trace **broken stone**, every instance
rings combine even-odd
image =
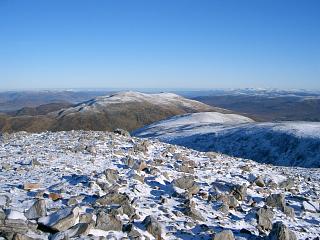
[[[284,194],[280,193],[281,194],[272,194],[266,198],[266,204],[271,207],[278,208],[283,211],[284,211],[285,205],[286,207],[285,202],[285,198]]]
[[[8,206],[10,202],[10,198],[6,195],[0,195],[0,208],[3,207],[8,207]]]
[[[256,214],[257,218],[257,223],[262,229],[263,230],[267,230],[267,231],[271,230],[272,226],[272,220],[274,215],[271,209],[265,208],[260,208],[257,212]]]
[[[41,185],[38,183],[25,183],[23,187],[23,189],[29,191],[41,188]]]
[[[92,224],[84,223],[79,223],[77,224],[66,231],[64,232],[66,236],[71,237],[77,237],[81,235],[84,236],[88,235],[90,231],[92,228]]]
[[[302,206],[303,210],[309,212],[313,213],[317,213],[317,212],[319,208],[319,203],[315,202],[308,201],[307,203],[307,201],[303,201]]]
[[[140,161],[135,161],[132,167],[132,169],[140,171],[142,171],[148,167],[148,166],[144,160],[138,160]]]
[[[46,208],[46,204],[44,199],[38,199],[40,200],[36,200],[34,204],[25,212],[25,215],[27,219],[38,219],[38,218],[46,216],[47,213]]]
[[[152,234],[156,239],[157,240],[161,240],[162,238],[162,228],[159,222],[153,217],[149,215],[144,219],[142,223],[150,234]]]
[[[265,187],[265,183],[262,177],[260,176],[258,176],[255,181],[255,184],[260,187]]]
[[[235,185],[233,188],[232,193],[235,197],[237,200],[241,201],[245,200],[245,199],[247,195],[247,188],[245,184],[241,185]]]
[[[131,136],[129,132],[125,130],[118,128],[113,131],[116,135],[117,134],[127,137],[130,137]]]
[[[119,172],[117,170],[113,169],[107,169],[103,172],[106,177],[106,179],[109,181],[107,182],[113,183],[118,181],[119,179]]]
[[[77,207],[73,208],[68,208],[62,209],[49,215],[50,216],[43,217],[38,220],[38,224],[42,225],[50,229],[57,231],[64,231],[74,226],[79,215],[79,209],[80,208]]]
[[[285,225],[281,222],[277,222],[272,225],[272,230],[269,235],[267,239],[270,240],[297,240],[297,238],[294,232],[290,231],[286,225]]]
[[[62,199],[62,195],[58,193],[50,193],[49,196],[49,198],[53,200],[53,201],[57,201],[61,199]]]
[[[114,192],[109,192],[109,193],[100,198],[96,200],[96,203],[101,206],[114,205],[118,205],[122,207],[124,215],[125,214],[129,216],[127,217],[131,217],[135,214],[135,210],[133,206],[131,206],[130,200],[128,196],[128,195],[120,193]]]
[[[198,185],[194,180],[194,177],[192,176],[184,176],[174,180],[172,183],[174,186],[184,190],[187,190],[190,195],[193,195],[198,193],[200,189]]]
[[[70,206],[75,205],[81,203],[85,197],[86,196],[80,195],[78,196],[74,196],[70,198],[69,199],[67,203],[69,207]]]
[[[122,231],[123,224],[122,222],[117,216],[104,211],[105,210],[100,210],[97,214],[97,219],[96,223],[95,228],[100,229],[106,231],[114,230],[115,231]]]
[[[292,218],[293,220],[295,217],[295,212],[293,208],[288,206],[286,206],[285,205],[284,212],[287,216]]]
[[[235,239],[232,231],[230,230],[224,230],[216,234],[215,235],[213,239],[214,240],[233,240]]]
[[[205,219],[198,210],[197,210],[193,207],[189,206],[187,207],[183,210],[183,212],[184,214],[194,219],[194,220],[205,221]]]
[[[290,178],[284,181],[279,184],[279,187],[285,189],[287,191],[288,191],[292,188],[293,188],[295,184],[293,179]]]

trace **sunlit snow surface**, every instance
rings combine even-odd
[[[209,231],[219,232],[223,229],[231,229],[238,239],[249,239],[248,235],[240,233],[240,229],[247,229],[257,236],[258,232],[256,228],[255,211],[249,202],[241,202],[242,212],[231,210],[228,216],[224,215],[218,210],[219,202],[209,202],[199,196],[192,198],[196,203],[196,208],[206,220],[196,221],[182,214],[177,216],[174,212],[180,209],[181,199],[172,197],[173,190],[171,181],[186,174],[177,170],[175,165],[185,159],[193,160],[196,164],[195,172],[196,180],[203,191],[210,193],[214,186],[223,186],[227,189],[234,184],[248,184],[248,196],[257,202],[258,207],[264,205],[263,199],[273,192],[285,192],[287,204],[295,209],[296,216],[294,220],[287,216],[279,210],[275,210],[275,217],[273,221],[283,221],[301,239],[318,236],[320,232],[320,220],[319,213],[310,213],[302,211],[302,203],[305,198],[319,203],[320,170],[314,169],[276,167],[268,165],[262,165],[252,161],[230,157],[225,155],[211,155],[180,147],[176,147],[173,154],[165,154],[172,146],[151,140],[146,154],[133,152],[132,146],[142,140],[129,138],[101,132],[84,132],[78,131],[73,132],[46,133],[36,134],[18,133],[4,137],[0,144],[0,163],[10,165],[7,169],[2,168],[0,176],[0,195],[10,196],[11,202],[8,207],[20,211],[28,209],[33,202],[36,191],[27,192],[20,187],[27,182],[34,182],[42,184],[42,190],[46,192],[61,192],[64,199],[56,202],[46,199],[49,210],[51,212],[64,207],[71,196],[82,195],[86,197],[78,204],[83,211],[92,209],[91,205],[98,197],[106,194],[94,184],[89,184],[99,181],[105,181],[101,174],[106,168],[117,169],[122,180],[119,191],[127,193],[131,199],[136,199],[136,207],[140,220],[135,221],[134,225],[141,233],[151,237],[140,224],[146,215],[154,215],[160,222],[164,228],[163,239],[211,239],[211,234],[202,231],[201,224],[205,224],[209,227]],[[252,180],[260,174],[266,181],[271,180],[278,183],[289,178],[293,178],[296,184],[294,193],[278,189],[261,188],[251,184]],[[151,173],[142,172],[136,172],[146,178],[143,183],[132,178],[132,170],[124,164],[124,160],[128,155],[136,160],[143,159],[150,165],[158,170]],[[92,229],[91,234],[105,236],[112,233]],[[168,203],[160,204],[160,195],[167,197]],[[30,161],[37,159],[41,165],[32,167]],[[88,152],[85,146],[94,147],[95,152]],[[248,172],[240,169],[245,165],[252,169]],[[113,235],[120,237],[126,234],[114,231]],[[163,159],[163,164],[155,164],[156,159]],[[120,216],[125,223],[129,220],[124,216]]]
[[[287,166],[320,167],[320,123],[316,122],[291,122],[259,123],[251,122],[243,117],[238,115],[232,118],[230,114],[213,113],[209,116],[205,113],[198,113],[198,116],[193,114],[178,116],[147,126],[134,132],[135,135],[140,137],[157,138],[162,141],[180,145],[195,149],[201,151],[216,151],[239,157],[251,159],[264,163]],[[219,116],[224,114],[224,117]]]

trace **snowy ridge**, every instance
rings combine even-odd
[[[140,137],[157,138],[162,141],[180,145],[195,149],[201,151],[216,151],[231,155],[255,160],[262,163],[286,166],[320,167],[320,123],[316,122],[289,122],[267,123],[255,123],[249,120],[245,123],[245,118],[238,118],[244,121],[231,121],[219,120],[212,114],[213,119],[211,123],[206,119],[197,121],[191,117],[185,115],[158,122],[143,128],[134,132],[134,135]]]
[[[169,108],[178,106],[188,108],[200,108],[209,111],[214,109],[207,105],[194,100],[187,99],[178,95],[171,93],[147,94],[138,92],[128,91],[126,92],[121,92],[114,94],[106,96],[100,96],[90,100],[77,105],[77,106],[62,110],[58,112],[58,116],[62,117],[66,115],[81,112],[81,113],[92,112],[98,112],[108,108],[108,106],[116,104],[137,103],[147,103],[159,106],[165,106]],[[225,111],[224,109],[220,109],[221,111]]]
[[[211,152],[204,153],[151,140],[144,140],[103,132],[70,131],[64,132],[34,134],[20,133],[2,136],[0,143],[0,161],[1,165],[0,184],[0,217],[7,219],[0,223],[0,229],[4,235],[9,227],[15,224],[10,233],[19,231],[20,237],[27,236],[33,239],[61,239],[71,237],[75,239],[98,239],[102,237],[109,239],[218,239],[219,235],[231,234],[236,240],[253,239],[262,240],[268,235],[278,235],[279,225],[275,222],[282,221],[281,230],[294,235],[299,239],[313,238],[320,235],[319,227],[320,219],[319,213],[320,175],[319,169],[287,168],[264,165],[248,160],[235,158]],[[38,231],[33,228],[34,224],[39,224]]]

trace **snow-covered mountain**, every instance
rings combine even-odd
[[[276,167],[262,164],[249,160],[231,157],[213,152],[205,153],[152,140],[146,140],[129,137],[125,131],[117,131],[125,136],[106,132],[71,131],[65,132],[30,134],[21,132],[9,135],[3,134],[0,139],[0,239],[28,240],[89,239],[117,239],[166,240],[187,239],[220,240],[274,240],[315,239],[320,236],[319,222],[320,169]]]
[[[187,99],[178,95],[170,93],[150,94],[128,91],[130,92],[122,92],[106,96],[101,96],[80,104],[74,107],[69,108],[50,114],[56,121],[56,123],[52,128],[52,130],[71,130],[75,129],[84,130],[113,130],[116,128],[120,128],[128,130],[134,130],[151,123],[173,116],[188,113],[207,111],[230,112],[224,109],[212,107],[194,100]]]
[[[128,92],[121,92],[110,95],[97,97],[70,107],[49,113],[45,115],[25,116],[10,116],[0,115],[0,131],[4,131],[11,132],[20,131],[39,132],[48,130],[53,131],[78,130],[98,130],[102,131],[106,130],[111,131],[117,128],[129,130],[134,130],[151,123],[173,116],[182,114],[207,111],[226,112],[231,112],[221,108],[213,107],[197,101],[188,99],[171,93],[148,94],[130,91]],[[32,112],[30,109],[26,112]]]
[[[286,166],[316,167],[320,167],[320,123],[316,122],[289,122],[267,123],[255,123],[246,118],[237,116],[234,121],[229,120],[229,114],[211,114],[207,120],[207,113],[204,113],[204,118],[187,115],[178,116],[152,124],[136,131],[132,134],[139,137],[157,138],[165,142],[184,146],[201,151],[216,151],[235,156],[251,159],[263,163]]]
[[[143,104],[150,104],[159,108],[163,107],[174,110],[179,109],[181,112],[183,108],[186,111],[203,111],[204,109],[211,110],[215,109],[197,101],[188,99],[172,93],[149,94],[130,91],[125,92],[121,92],[114,94],[106,96],[100,96],[85,102],[81,103],[76,106],[57,112],[57,117],[61,118],[67,116],[71,114],[82,113],[90,113],[102,112],[106,111],[110,108],[115,105]],[[221,111],[225,111],[227,110],[221,109],[217,109]]]

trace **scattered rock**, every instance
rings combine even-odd
[[[108,182],[113,183],[118,181],[119,179],[119,172],[117,170],[113,169],[107,169],[103,172],[105,176],[108,181]]]
[[[86,196],[80,195],[78,196],[74,196],[69,198],[67,204],[69,206],[77,205],[78,204],[82,202],[85,197]]]
[[[277,222],[272,225],[272,230],[269,235],[267,239],[270,240],[297,240],[297,238],[294,232],[290,231],[286,225],[285,225],[281,222]]]
[[[132,169],[140,171],[142,171],[148,167],[148,166],[144,160],[137,160],[139,161],[135,161],[132,167]]]
[[[288,206],[285,206],[284,211],[285,214],[289,217],[293,219],[295,218],[295,212],[293,208]]]
[[[133,206],[131,204],[128,195],[120,193],[114,192],[110,192],[108,193],[102,197],[96,200],[96,204],[101,205],[99,206],[117,205],[121,206],[123,210],[123,213],[131,217],[135,214],[135,210]]]
[[[230,230],[224,230],[220,232],[215,234],[213,240],[233,240],[235,239],[232,231]]]
[[[319,203],[315,202],[308,201],[307,203],[307,201],[303,201],[302,206],[303,210],[309,212],[313,213],[317,213],[318,210],[319,212]]]
[[[57,201],[61,199],[62,199],[62,195],[58,193],[50,193],[49,196],[49,198],[53,200],[53,201]]]
[[[4,207],[8,207],[8,206],[10,202],[10,198],[6,195],[0,195],[0,208]]]
[[[41,162],[36,159],[32,159],[34,160],[31,160],[31,165],[33,168],[39,166],[43,165],[41,163]]]
[[[116,135],[117,134],[127,137],[130,137],[130,133],[128,131],[118,128],[113,131]]]
[[[41,188],[41,185],[38,183],[25,183],[23,187],[23,189],[28,191],[35,190]]]
[[[245,200],[245,199],[247,195],[247,188],[245,184],[241,185],[235,185],[233,188],[232,193],[235,197],[237,200],[241,201]]]
[[[194,176],[183,176],[173,181],[172,183],[174,186],[184,190],[187,190],[190,195],[193,195],[199,192],[200,189],[198,185],[194,180]]]
[[[264,230],[268,231],[272,229],[272,220],[274,215],[271,209],[265,208],[260,208],[257,212],[256,214],[257,218],[257,222],[258,226]]]
[[[287,191],[288,191],[295,186],[294,180],[290,178],[284,181],[279,184],[279,187],[285,189]]]
[[[238,200],[234,197],[236,196],[230,195],[232,196],[228,196],[226,204],[228,204],[226,205],[230,207],[228,208],[233,208],[233,209],[237,207],[239,204]]]
[[[59,210],[58,211],[53,213],[48,216],[40,218],[38,221],[39,224],[44,226],[47,228],[57,231],[63,231],[67,230],[73,226],[74,226],[79,215],[79,209],[80,208],[77,207],[73,208],[67,208]]]
[[[161,240],[162,238],[162,228],[160,224],[155,218],[151,216],[147,216],[143,221],[142,223],[150,234],[152,234],[156,239],[157,240]]]
[[[122,231],[123,224],[121,220],[115,215],[109,213],[103,210],[100,210],[97,215],[97,219],[96,223],[95,228],[100,229],[106,231],[114,230],[115,231]]]
[[[262,177],[260,176],[258,176],[255,181],[255,184],[260,187],[265,187],[265,183]]]
[[[284,194],[280,193],[281,194],[272,194],[266,198],[266,204],[271,207],[278,208],[283,211],[284,211],[285,205],[286,207],[285,202],[285,198]]]
[[[47,213],[45,200],[43,199],[39,199],[34,202],[34,203],[25,213],[26,218],[29,219],[38,219],[38,218],[46,216]]]

